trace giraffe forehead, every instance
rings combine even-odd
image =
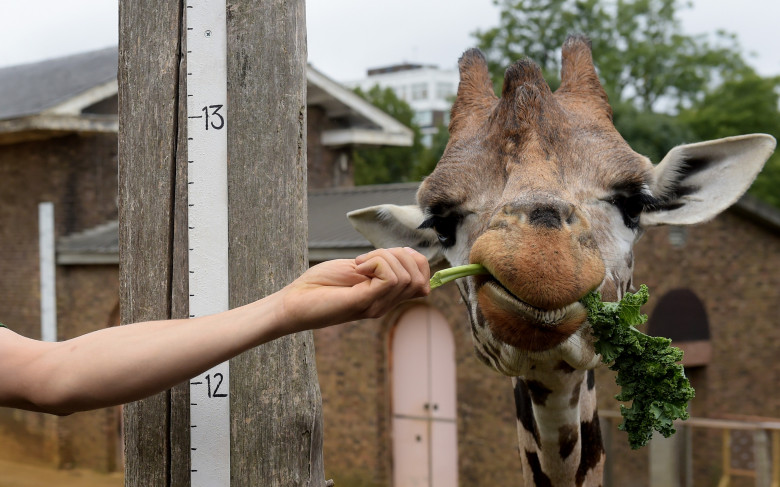
[[[464,208],[470,210],[493,208],[523,197],[557,197],[575,203],[606,196],[609,192],[620,191],[626,188],[638,188],[650,181],[652,165],[647,159],[637,154],[617,135],[595,131],[591,128],[572,132],[556,141],[535,134],[522,141],[510,137],[489,141],[478,137],[452,142],[434,171],[425,181],[418,194],[419,203],[426,208]]]

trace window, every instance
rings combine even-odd
[[[414,123],[421,127],[427,127],[433,125],[433,111],[429,110],[425,110],[423,111],[419,111],[415,112],[413,119]]]
[[[407,87],[404,85],[400,86],[397,86],[393,88],[394,91],[396,95],[399,99],[404,101],[408,101],[407,91]]]
[[[436,99],[446,100],[455,94],[454,84],[449,82],[438,82],[436,86]]]
[[[428,98],[428,83],[415,83],[411,85],[411,100],[423,100]]]

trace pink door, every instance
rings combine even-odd
[[[403,314],[397,325],[393,336],[392,349],[393,469],[394,487],[454,487],[458,485],[457,440],[456,419],[456,383],[454,338],[448,324],[440,313],[428,307],[415,307]]]

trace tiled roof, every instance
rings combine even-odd
[[[99,85],[116,79],[118,62],[116,46],[95,51],[23,65],[13,66],[0,69],[0,120],[4,120],[37,114]]]
[[[370,243],[353,228],[346,217],[346,213],[353,210],[386,203],[401,205],[407,205],[416,203],[415,196],[419,183],[404,183],[397,184],[362,186],[357,187],[310,191],[308,195],[309,225],[309,249],[320,248],[359,247],[371,247]]]
[[[415,197],[418,183],[378,185],[310,191],[308,195],[309,247],[313,260],[321,260],[337,256],[340,249],[356,255],[371,248],[371,244],[351,226],[345,214],[352,210],[387,203],[403,205],[415,203]],[[84,231],[60,238],[57,243],[58,263],[63,264],[92,263],[118,263],[118,222],[113,221]]]

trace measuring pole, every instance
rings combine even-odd
[[[189,0],[186,6],[187,52],[186,60],[187,72],[188,203],[189,315],[195,317],[226,311],[229,306],[228,268],[227,119],[227,50],[226,0]],[[191,487],[221,487],[230,485],[230,432],[229,363],[225,362],[190,380]]]

